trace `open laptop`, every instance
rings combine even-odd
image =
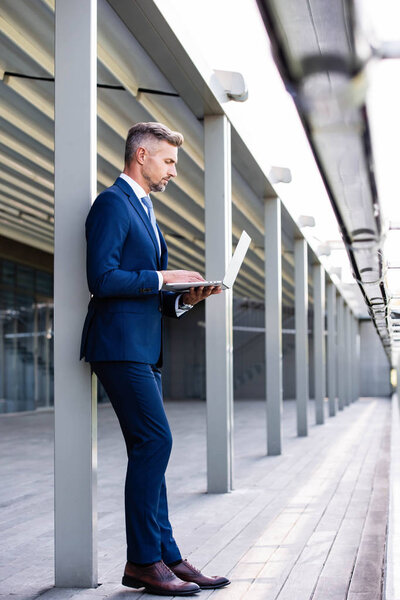
[[[164,290],[177,291],[187,291],[192,287],[196,287],[221,286],[223,290],[232,288],[251,242],[250,236],[244,231],[243,231],[240,238],[234,253],[231,259],[224,277],[222,280],[214,281],[202,281],[190,282],[168,283],[162,286]]]

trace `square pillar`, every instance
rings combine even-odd
[[[207,474],[208,492],[213,493],[229,492],[232,488],[233,438],[233,342],[232,319],[232,290],[227,290],[206,300],[206,385],[207,407]],[[230,124],[224,115],[211,115],[204,118],[205,190],[205,233],[206,279],[211,280],[219,279],[225,271],[232,255],[231,163]]]
[[[359,400],[360,394],[360,324],[359,320],[356,316],[355,319],[355,367],[355,401]]]
[[[96,484],[97,462],[96,446],[97,400],[94,388],[92,396],[90,367],[79,360],[80,337],[89,299],[85,269],[85,248],[84,223],[96,191],[96,100],[97,52],[97,0],[57,0],[55,15],[55,244],[54,267],[54,369],[55,413],[55,582],[58,587],[93,587],[97,586],[96,513]]]
[[[352,401],[354,402],[359,399],[359,372],[360,366],[359,362],[360,358],[359,326],[359,322],[356,316],[352,315],[352,352],[353,366],[352,389]]]
[[[346,383],[345,402],[346,406],[350,405],[352,401],[352,390],[353,368],[352,325],[351,327],[352,314],[349,306],[346,303],[345,308],[345,363]]]
[[[397,404],[400,410],[400,352],[395,358],[395,363],[394,363],[397,373],[396,391],[395,392],[397,396]]]
[[[344,302],[343,297],[339,295],[337,306],[337,343],[338,357],[337,366],[338,372],[337,376],[338,386],[338,398],[339,410],[343,410],[345,405],[346,389],[346,372],[345,363],[346,359],[345,354],[345,319]]]
[[[282,411],[282,295],[281,206],[279,197],[265,199],[264,208],[264,219],[265,223],[264,232],[265,264],[265,327],[266,331],[265,340],[266,376],[267,450],[267,455],[278,455],[282,453],[282,425],[281,421]]]
[[[323,424],[325,419],[324,414],[324,407],[326,388],[326,370],[325,347],[325,270],[321,264],[315,264],[313,267],[314,308],[314,370],[315,419],[317,424]]]
[[[329,282],[327,288],[327,327],[328,331],[327,350],[327,376],[328,390],[329,412],[329,416],[335,416],[337,411],[337,403],[336,399],[337,393],[337,359],[336,306],[336,289],[333,283]]]
[[[303,239],[295,239],[295,322],[296,330],[295,339],[296,385],[297,427],[297,432],[298,436],[308,436],[308,411],[309,389],[308,324],[308,254],[307,241]]]

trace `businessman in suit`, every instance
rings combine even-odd
[[[128,462],[125,486],[125,512],[127,543],[127,561],[122,584],[136,588],[144,587],[148,592],[161,595],[191,595],[201,590],[224,587],[230,581],[223,577],[207,577],[183,559],[173,536],[168,514],[167,495],[164,476],[171,450],[172,438],[163,405],[160,368],[162,363],[162,316],[179,318],[196,304],[211,295],[222,292],[219,287],[193,287],[183,295],[161,291],[163,284],[174,282],[196,282],[204,280],[198,272],[179,270],[167,270],[167,246],[157,224],[149,192],[164,192],[170,178],[177,176],[178,148],[183,144],[183,136],[159,123],[138,123],[129,130],[126,142],[124,170],[113,185],[101,193],[93,204],[86,221],[88,286],[92,295],[82,335],[81,355],[91,366],[106,390],[119,421],[128,452]]]

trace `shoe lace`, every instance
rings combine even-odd
[[[159,566],[159,570],[162,575],[169,578],[169,579],[175,577],[174,573],[171,570],[163,561],[161,561],[158,566]]]
[[[186,559],[184,561],[189,568],[197,574],[201,575],[201,571],[194,566]]]

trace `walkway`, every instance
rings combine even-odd
[[[232,585],[217,592],[202,592],[196,596],[201,600],[211,597],[220,600],[380,600],[387,514],[388,476],[390,440],[390,400],[367,398],[355,403],[321,426],[311,425],[308,438],[297,438],[295,434],[295,402],[284,402],[284,454],[279,457],[265,457],[265,404],[258,401],[243,401],[235,403],[235,492],[225,495],[205,495],[205,405],[200,402],[168,402],[167,409],[175,439],[168,477],[171,515],[176,537],[184,553],[192,563],[209,573],[230,574]],[[42,600],[101,600],[106,597],[115,600],[156,599],[119,585],[124,563],[123,493],[125,450],[112,409],[101,405],[99,412],[99,586],[96,590],[53,589],[52,412],[0,417],[0,535],[1,541],[0,600],[32,600],[40,595]],[[313,419],[310,406],[310,424]]]

